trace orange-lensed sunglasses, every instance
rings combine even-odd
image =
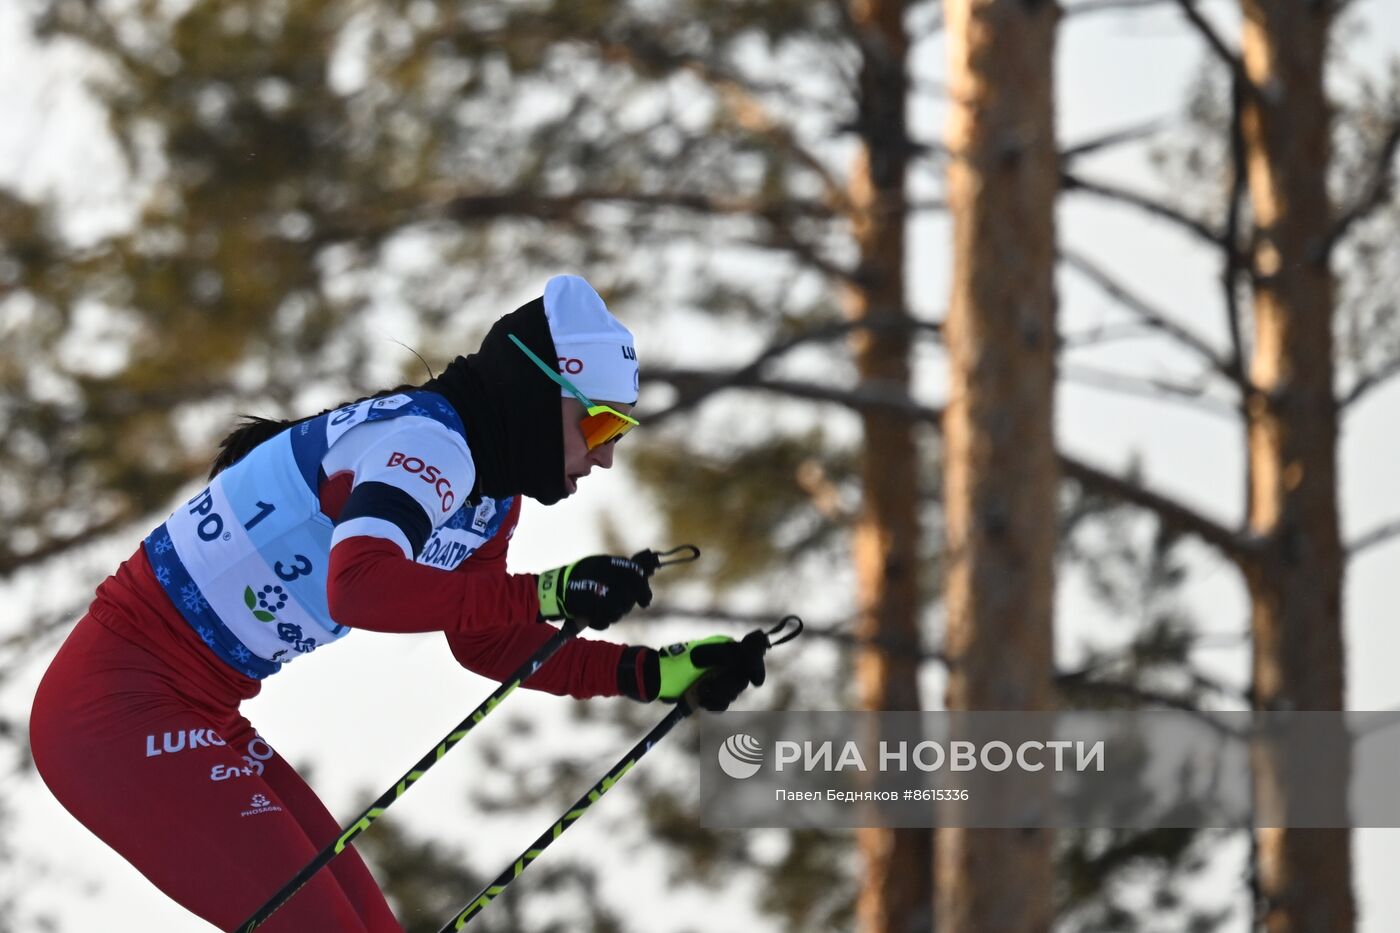
[[[553,381],[580,401],[586,410],[586,415],[580,419],[580,426],[588,449],[592,450],[621,437],[639,424],[636,419],[609,406],[596,404],[563,376],[541,359],[513,334],[507,334],[508,338],[527,355],[530,360]]]

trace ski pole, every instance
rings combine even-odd
[[[570,619],[565,621],[557,633],[541,646],[431,750],[366,809],[359,817],[344,828],[336,840],[326,846],[260,908],[236,928],[241,933],[248,933],[262,924],[295,894],[323,867],[343,851],[363,831],[415,783],[440,759],[565,644],[577,635],[585,625],[584,620]],[[665,552],[645,551],[640,557],[643,562],[651,564],[651,574],[661,567],[696,560],[701,552],[692,545],[683,545]]]
[[[693,712],[695,705],[688,690],[671,711],[634,746],[558,820],[519,855],[517,859],[491,882],[460,912],[438,932],[443,933],[460,930],[476,917],[556,839],[585,813],[589,807],[620,780],[648,751],[662,740],[675,726]],[[766,632],[769,648],[785,643],[801,633],[804,625],[799,617],[789,614]],[[773,636],[781,633],[790,621],[796,625],[793,629],[775,640]]]

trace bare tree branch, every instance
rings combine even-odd
[[[647,418],[647,423],[653,425],[667,420],[683,410],[694,406],[700,400],[724,390],[739,389],[757,390],[790,397],[839,405],[860,412],[875,412],[892,413],[941,429],[942,409],[922,405],[902,388],[886,388],[876,385],[867,385],[853,389],[832,385],[785,379],[764,378],[755,373],[742,375],[736,370],[723,371],[659,367],[648,367],[642,374],[642,380],[672,385],[681,396],[675,404]]]
[[[544,220],[570,220],[581,208],[600,203],[622,203],[649,208],[677,208],[705,214],[735,216],[760,216],[766,219],[783,218],[833,219],[836,215],[830,207],[816,200],[786,199],[778,201],[738,197],[724,198],[700,192],[659,192],[651,193],[621,190],[584,190],[562,195],[542,195],[532,189],[491,193],[468,193],[446,192],[428,200],[424,213],[430,216],[440,216],[460,222],[477,222],[505,217],[527,216]]]
[[[724,64],[669,50],[651,33],[633,29],[621,42],[598,39],[595,43],[606,59],[623,60],[668,72],[689,71],[715,91],[723,108],[741,129],[765,139],[777,149],[786,152],[821,181],[826,203],[835,211],[849,214],[851,207],[845,188],[831,173],[819,157],[798,140],[791,127],[774,117],[769,106],[760,98],[758,88]]]
[[[747,383],[748,387],[791,397],[834,403],[860,411],[870,410],[900,414],[914,420],[941,426],[943,410],[922,405],[914,398],[901,390],[885,388],[871,384],[855,389],[846,389],[795,380],[773,379],[755,379]]]
[[[1376,369],[1359,378],[1345,394],[1338,400],[1338,407],[1343,410],[1355,404],[1372,391],[1378,388],[1391,379],[1400,374],[1400,358],[1393,359]]]
[[[835,210],[847,215],[854,209],[845,188],[830,172],[818,157],[799,142],[791,128],[773,117],[769,109],[736,78],[708,63],[694,62],[690,66],[692,71],[716,88],[722,101],[739,126],[749,132],[767,139],[770,143],[791,154],[802,165],[820,179],[827,203]]]
[[[1063,695],[1086,697],[1101,701],[1106,699],[1125,701],[1144,706],[1171,709],[1190,714],[1222,735],[1237,738],[1245,738],[1247,734],[1232,727],[1218,717],[1201,708],[1200,703],[1193,696],[1168,693],[1118,681],[1092,680],[1079,680],[1076,672],[1056,673],[1055,683]]]
[[[1061,165],[1067,164],[1077,158],[1119,145],[1134,142],[1154,135],[1161,130],[1166,121],[1159,119],[1107,133],[1066,147],[1060,153]],[[1171,2],[1173,0],[1151,0],[1156,3]]]
[[[747,239],[753,247],[787,252],[811,268],[832,279],[845,282],[853,281],[854,272],[821,255],[813,245],[802,240],[792,230],[789,222],[802,219],[829,221],[839,216],[829,205],[813,199],[787,198],[778,200],[738,197],[726,198],[702,192],[640,192],[621,190],[583,190],[561,195],[543,195],[531,190],[488,193],[443,192],[411,210],[415,218],[396,218],[395,227],[412,219],[444,218],[460,224],[482,223],[504,218],[530,217],[544,222],[579,222],[581,212],[596,204],[622,204],[651,209],[678,209],[711,216],[758,218],[768,223],[768,236]],[[342,229],[323,231],[325,239],[363,238],[377,232],[348,224]],[[929,201],[910,206],[917,210],[946,210],[944,202]]]
[[[786,252],[811,269],[830,279],[847,284],[856,284],[856,270],[839,264],[820,253],[817,247],[797,236],[787,224],[771,223],[767,236],[750,238],[747,242],[755,248],[776,250]]]
[[[426,196],[392,214],[371,218],[357,215],[352,208],[334,221],[320,225],[313,234],[315,243],[326,245],[350,241],[371,244],[410,224],[445,220],[466,225],[526,217],[543,222],[583,225],[583,211],[600,204],[625,205],[652,210],[676,209],[714,217],[759,219],[778,229],[795,220],[831,221],[838,218],[828,205],[814,199],[725,197],[702,192],[667,191],[663,192],[587,189],[561,194],[542,194],[533,189],[486,192],[465,192],[445,186],[427,189]],[[839,279],[849,278],[850,272],[821,260],[822,271]],[[782,244],[759,242],[754,245],[783,248]],[[937,209],[939,204],[917,206]]]
[[[1238,406],[1206,394],[1202,388],[1156,379],[1147,379],[1126,374],[1075,364],[1060,366],[1060,373],[1066,380],[1106,390],[1160,401],[1186,405],[1198,411],[1234,420],[1239,414]]]
[[[1202,37],[1215,55],[1224,64],[1236,75],[1243,75],[1243,65],[1238,55],[1228,46],[1212,24],[1204,16],[1197,7],[1196,0],[1175,0],[1188,21]]]
[[[1063,334],[1060,338],[1060,347],[1065,350],[1093,347],[1117,341],[1143,339],[1157,335],[1159,331],[1155,328],[1140,322],[1123,322],[1114,324],[1100,324],[1075,333]]]
[[[1080,191],[1132,206],[1160,219],[1165,220],[1203,240],[1213,247],[1222,248],[1225,244],[1220,233],[1213,230],[1206,224],[1146,195],[1104,183],[1091,181],[1066,171],[1061,173],[1061,188],[1067,192]]]
[[[1393,166],[1397,150],[1400,146],[1400,116],[1393,121],[1378,152],[1370,177],[1355,201],[1337,216],[1323,241],[1318,246],[1317,261],[1326,261],[1352,228],[1388,201],[1393,187]]]
[[[1169,314],[1149,303],[1146,299],[1130,290],[1100,265],[1081,253],[1061,249],[1060,259],[1081,274],[1148,326],[1169,336],[1199,356],[1215,371],[1244,388],[1230,362],[1219,354],[1208,340],[1173,320]]]
[[[1139,481],[1112,474],[1068,455],[1060,454],[1059,461],[1061,474],[1080,483],[1088,490],[1118,501],[1138,506],[1154,514],[1165,528],[1194,536],[1216,548],[1220,553],[1239,566],[1251,560],[1256,549],[1251,538],[1241,533],[1232,531],[1216,520],[1181,502],[1161,493],[1155,492]]]
[[[1217,549],[1224,556],[1240,566],[1252,560],[1258,549],[1250,537],[1230,529],[1188,505],[1128,477],[1117,476],[1062,453],[1057,457],[1061,474],[1080,483],[1092,492],[1151,511],[1165,527],[1196,537]],[[674,385],[683,392],[689,387],[704,386],[711,391],[741,387],[843,405],[860,411],[875,410],[895,413],[941,429],[943,409],[923,405],[903,391],[885,391],[875,386],[855,390],[798,381],[752,378],[741,381],[727,381],[721,376],[717,386],[715,371],[656,368],[647,370],[646,378]]]
[[[1345,550],[1348,560],[1355,558],[1365,551],[1378,546],[1400,535],[1400,517],[1384,523],[1362,534],[1347,544]]]
[[[762,366],[800,346],[816,342],[828,342],[842,338],[857,330],[865,330],[880,333],[910,330],[925,332],[941,340],[943,329],[942,322],[915,318],[903,312],[888,311],[869,315],[859,321],[838,321],[804,331],[787,338],[775,341],[762,351],[752,360],[737,372],[744,374],[756,373]]]
[[[886,312],[872,315],[860,321],[839,321],[808,329],[787,337],[776,339],[747,363],[737,369],[713,371],[655,368],[649,367],[643,373],[643,379],[655,379],[675,385],[682,390],[680,399],[670,407],[648,417],[648,423],[653,425],[694,407],[710,395],[729,387],[751,385],[766,365],[800,347],[814,343],[830,342],[844,337],[856,330],[884,331],[913,329],[941,337],[942,327],[941,322],[915,319],[902,312]]]

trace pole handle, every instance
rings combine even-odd
[[[784,617],[771,628],[765,631],[769,649],[779,646],[796,638],[803,632],[805,626],[800,617],[793,613]],[[775,639],[774,636],[784,632],[788,628],[792,629]]]
[[[648,577],[652,576],[659,568],[696,561],[700,555],[699,548],[690,544],[686,544],[664,551],[657,551],[653,549],[645,549],[633,555],[631,559],[641,566]]]

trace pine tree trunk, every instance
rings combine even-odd
[[[848,193],[860,263],[855,281],[845,292],[845,310],[853,321],[870,321],[878,326],[855,332],[853,351],[861,386],[908,392],[910,385],[912,330],[888,325],[907,316],[904,286],[905,175],[909,148],[904,115],[907,92],[904,0],[858,0],[849,6],[862,54],[857,132],[860,146]],[[858,701],[864,710],[918,710],[919,599],[917,558],[920,550],[918,453],[913,422],[894,414],[869,413],[863,417],[862,503],[854,534],[854,561],[857,579],[859,649],[856,662]],[[931,929],[929,889],[932,866],[932,833],[926,830],[870,829],[857,831],[863,868],[856,911],[861,933],[922,933]]]
[[[1250,466],[1249,522],[1264,551],[1245,571],[1252,602],[1254,698],[1258,708],[1272,710],[1340,710],[1344,701],[1341,607],[1344,563],[1340,541],[1336,486],[1337,414],[1333,383],[1332,327],[1334,283],[1323,245],[1331,218],[1325,181],[1330,157],[1330,118],[1324,87],[1324,64],[1333,3],[1291,0],[1243,0],[1243,62],[1254,91],[1246,96],[1242,127],[1246,150],[1249,195],[1257,229],[1252,261],[1254,281],[1254,345],[1251,376],[1257,390],[1247,407]],[[1256,868],[1263,924],[1270,933],[1339,932],[1354,927],[1348,830],[1265,830],[1258,831]]]
[[[1053,57],[1058,6],[1039,0],[945,0],[951,88],[949,199],[953,217],[955,259],[947,331],[953,383],[945,417],[945,497],[949,568],[946,596],[949,710],[1043,710],[1051,707],[1053,583],[1057,485],[1053,432],[1055,323],[1053,214],[1058,177],[1053,100]],[[946,829],[938,832],[937,903],[940,933],[1046,931],[1052,922],[1052,834],[1042,830],[1011,831]]]

